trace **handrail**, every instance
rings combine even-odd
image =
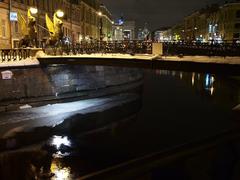
[[[16,48],[14,49],[0,49],[0,62],[6,62],[15,61],[19,61],[24,60],[31,57],[34,53],[34,49],[26,48]]]

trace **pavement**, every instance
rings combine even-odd
[[[33,66],[37,66],[39,65],[39,61],[35,58],[37,57],[31,57],[26,59],[19,61],[21,60],[12,61],[0,61],[0,68],[7,68],[18,67]],[[1,60],[1,57],[0,59]]]
[[[63,55],[55,56],[47,55],[42,52],[38,52],[36,56],[37,57],[31,57],[27,59],[19,61],[14,61],[0,62],[0,68],[22,67],[27,66],[38,66],[40,62],[36,59],[39,58],[44,58],[50,59],[54,58],[54,59],[58,58],[60,59],[65,58],[69,58],[90,59],[88,58],[96,59],[94,58],[101,59],[111,59],[134,60],[151,61],[155,60],[164,61],[185,62],[206,63],[221,64],[225,64],[240,65],[240,57],[228,57],[210,56],[212,57],[206,56],[185,56],[181,57],[177,56],[163,56],[148,54],[135,54],[137,55],[123,54],[118,53],[112,54],[105,54],[101,53],[91,54],[69,55]]]
[[[204,63],[210,63],[221,64],[225,64],[240,65],[240,57],[228,57],[211,56],[185,56],[181,57],[175,56],[163,56],[158,60],[168,61],[183,62],[181,61],[187,62]]]

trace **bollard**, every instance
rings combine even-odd
[[[161,43],[153,43],[152,46],[152,54],[157,55],[158,55],[162,56],[163,54],[163,44]]]

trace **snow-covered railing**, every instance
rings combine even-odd
[[[0,49],[0,62],[17,61],[25,60],[26,59],[30,57],[31,55],[31,49]]]

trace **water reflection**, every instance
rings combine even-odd
[[[232,109],[235,106],[240,103],[239,99],[240,93],[240,85],[239,87],[240,82],[239,79],[234,77],[221,75],[212,74],[208,73],[204,74],[193,72],[192,73],[186,72],[177,71],[161,70],[156,70],[155,73],[158,76],[174,77],[175,79],[179,79],[193,90],[196,90],[197,94],[207,96],[213,96],[211,97],[213,98],[208,100],[214,101],[219,104],[225,104],[225,103],[231,106]]]
[[[71,179],[71,168],[69,167],[63,167],[63,165],[61,161],[57,159],[54,159],[51,164],[51,173],[52,173],[55,175],[50,179],[55,180],[66,180]]]
[[[214,89],[214,83],[215,79],[213,75],[207,74],[205,76],[205,90],[209,91],[212,96],[214,92],[215,87]]]
[[[83,174],[102,169],[134,158],[148,153],[157,152],[170,147],[175,147],[179,145],[213,135],[231,127],[232,123],[226,114],[222,117],[222,112],[212,108],[212,105],[207,102],[202,102],[204,98],[195,98],[200,95],[209,101],[216,101],[220,104],[230,104],[229,107],[238,102],[239,92],[239,87],[234,83],[239,81],[227,77],[223,78],[218,75],[181,72],[177,71],[157,70],[155,72],[149,71],[145,71],[145,85],[142,91],[143,107],[140,111],[140,102],[123,106],[118,112],[110,111],[104,115],[100,111],[91,115],[85,119],[77,114],[71,121],[71,135],[55,136],[51,138],[50,143],[54,148],[45,148],[43,152],[47,151],[47,155],[42,155],[38,163],[36,163],[36,156],[26,156],[5,169],[4,164],[9,164],[10,160],[5,160],[0,169],[0,177],[7,177],[2,175],[10,169],[18,169],[13,167],[21,167],[21,163],[31,165],[28,169],[36,169],[30,171],[36,174],[39,172],[36,170],[44,167],[46,174],[49,170],[54,175],[51,179],[71,179],[74,173]],[[59,87],[54,95],[59,96],[58,92],[64,93],[67,88],[71,88],[67,90],[81,90],[79,82],[83,79],[75,81],[79,74],[72,75],[71,77],[70,72],[56,70],[53,74],[62,78],[52,77],[50,74],[50,79],[54,80],[54,87]],[[89,70],[85,75],[92,76],[91,70],[101,72],[101,76],[109,77],[114,74],[116,75],[114,79],[103,78],[105,84],[116,84],[129,80],[133,81],[139,78],[139,71],[135,71],[131,72],[126,69],[112,69],[108,75],[100,67]],[[97,126],[101,128],[94,131],[89,129],[89,121],[93,122],[95,128]],[[101,87],[101,83],[96,85],[90,84],[90,87]],[[84,130],[80,120],[84,120],[86,127]],[[82,86],[86,86],[87,78],[86,76]],[[69,151],[75,143],[74,152]],[[82,135],[82,131],[88,129],[88,132]],[[15,158],[22,157],[20,152]],[[63,73],[68,73],[68,76],[64,76]],[[126,117],[121,117],[125,113]],[[198,159],[194,163],[198,164]],[[124,119],[124,122],[118,119]],[[191,162],[189,166],[193,167]],[[25,168],[23,171],[28,172]],[[122,73],[126,70],[126,74]],[[161,170],[160,173],[165,172]]]
[[[192,73],[192,86],[194,86],[195,82],[195,73]]]

